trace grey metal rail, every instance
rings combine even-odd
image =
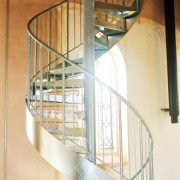
[[[87,151],[86,142],[86,132],[84,116],[86,112],[84,104],[84,77],[86,76],[90,79],[95,82],[96,102],[94,105],[96,110],[96,126],[97,132],[96,137],[97,141],[96,154],[96,164],[111,173],[116,179],[137,180],[153,180],[153,141],[151,133],[148,127],[143,119],[133,106],[122,96],[110,86],[80,66],[79,63],[83,63],[83,32],[82,19],[83,5],[82,1],[65,0],[39,13],[30,20],[28,24],[28,41],[27,84],[27,106],[32,115],[36,116],[41,126],[46,128],[51,134],[59,139],[65,146],[73,148],[75,152],[79,153],[83,156],[92,153]],[[102,18],[107,21],[108,27],[113,20],[112,13],[108,16],[108,12],[103,11],[101,16],[101,10],[98,10],[98,18]],[[107,3],[115,6],[119,3],[123,3],[124,8],[127,3],[124,1],[108,1],[100,3]],[[135,5],[139,6],[139,1],[137,1]],[[122,15],[117,22],[121,21]],[[108,17],[104,19],[104,15]],[[101,39],[97,41],[100,43]]]

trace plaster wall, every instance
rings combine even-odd
[[[6,11],[6,6],[8,1],[0,0],[0,70],[0,132],[0,180],[57,180],[61,179],[60,174],[54,169],[44,160],[39,155],[31,145],[26,136],[25,129],[25,96],[26,74],[26,25],[29,19],[40,11],[45,9],[53,4],[58,3],[58,0],[37,0],[39,1],[31,0],[27,0],[23,1],[17,0],[9,0],[9,12]],[[4,131],[4,116],[6,116],[7,124],[7,138],[5,138]],[[7,150],[4,154],[4,141],[7,140]],[[9,26],[9,33],[7,35],[6,27],[6,22]],[[8,48],[6,48],[6,34],[8,37]],[[7,12],[9,16],[9,21],[7,22],[7,16]],[[7,49],[8,50],[7,59],[5,53]],[[7,88],[5,88],[5,79],[7,82]],[[5,76],[5,71],[7,71],[7,76]],[[5,99],[5,90],[7,94]],[[7,104],[6,108],[3,107]],[[5,65],[7,62],[7,68]]]
[[[140,113],[150,128],[153,136],[154,142],[154,166],[155,180],[180,180],[180,173],[179,169],[180,165],[180,158],[179,154],[180,150],[180,124],[171,124],[170,116],[166,113],[161,111],[161,108],[169,108],[168,101],[167,78],[166,52],[164,26],[160,25],[160,24],[141,17],[136,23],[127,35],[118,44],[123,54],[125,60],[127,72],[127,78],[128,100]],[[179,89],[180,89],[180,42],[180,33],[177,29],[177,50]]]
[[[126,61],[128,85],[128,99],[142,115],[150,127],[154,138],[155,176],[155,180],[179,180],[180,176],[180,158],[179,154],[180,150],[180,124],[171,125],[169,114],[160,111],[161,108],[168,107],[166,64],[165,41],[163,27],[155,22],[163,24],[163,0],[145,0],[145,4],[144,9],[139,20],[124,39],[119,44],[123,52]],[[25,114],[25,91],[26,69],[26,25],[29,19],[41,10],[45,9],[55,3],[60,2],[57,0],[23,0],[10,0],[9,22],[8,55],[8,59],[5,58],[6,46],[6,30],[5,26],[6,22],[6,0],[0,0],[0,80],[0,158],[0,180],[5,180],[5,171],[7,180],[56,180],[61,178],[57,171],[45,162],[33,148],[29,142],[25,134],[24,122]],[[7,115],[7,152],[4,157],[4,116]],[[180,80],[180,33],[177,28],[178,67],[178,76]],[[177,7],[176,12],[176,17],[177,27],[179,27],[179,11]],[[5,80],[7,80],[8,89],[7,90],[7,98],[5,102]],[[180,0],[175,0],[176,6],[180,8],[179,4]],[[7,157],[7,164],[4,164],[5,157]],[[5,77],[5,68],[7,71],[8,76]],[[3,108],[7,102],[7,109]],[[5,67],[5,61],[7,64],[7,70]],[[141,18],[146,17],[146,19]]]

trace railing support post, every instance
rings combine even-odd
[[[27,36],[27,74],[26,87],[27,105],[29,109],[30,107],[30,62],[31,56],[30,58],[31,54],[30,55],[31,47],[31,40],[29,34]]]
[[[93,79],[85,75],[85,90],[84,88],[85,94],[84,93],[85,100],[85,111],[86,131],[86,136],[87,140],[86,142],[87,150],[88,152],[87,157],[91,162],[95,163],[96,149],[96,141],[95,120],[95,83]],[[95,59],[94,38],[94,22],[93,17],[94,1],[86,0],[84,0],[84,57],[85,69],[87,69],[90,73],[94,74],[95,70]]]

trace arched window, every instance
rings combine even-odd
[[[111,93],[101,86],[96,84],[96,96],[98,97],[96,103],[96,116],[97,120],[96,125],[97,129],[96,134],[96,149],[98,157],[106,158],[107,163],[109,162],[108,158],[113,158],[112,157],[112,153],[115,158],[119,151],[118,146],[119,148],[119,142],[117,134],[118,134],[118,125],[117,118],[118,114],[117,103],[117,98]],[[127,97],[127,84],[126,71],[125,62],[123,58],[122,54],[118,46],[114,46],[111,50],[106,53],[96,61],[96,76],[100,78],[104,82],[110,86],[120,94],[126,99]],[[128,143],[127,130],[127,110],[125,106],[122,106],[122,114],[123,120],[122,124],[123,128],[123,146],[124,152],[128,152]],[[124,158],[126,158],[126,154],[123,154]]]

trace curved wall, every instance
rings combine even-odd
[[[161,111],[161,108],[167,108],[168,106],[167,74],[166,56],[165,39],[164,26],[157,23],[141,17],[136,23],[132,29],[126,37],[118,44],[123,53],[126,64],[127,71],[128,93],[128,101],[132,103],[146,121],[152,133],[154,141],[154,166],[155,180],[179,180],[180,174],[179,168],[180,166],[180,158],[179,154],[180,150],[180,124],[171,124],[170,116],[166,113]],[[178,66],[179,90],[180,88],[180,31],[177,29],[177,44]]]
[[[155,144],[155,174],[156,180],[179,180],[180,174],[178,167],[180,167],[180,158],[179,160],[180,144],[179,140],[180,134],[180,124],[174,125],[170,124],[170,119],[168,115],[160,111],[160,108],[168,105],[167,98],[166,69],[164,33],[160,26],[146,20],[142,22],[142,18],[145,17],[157,22],[163,23],[163,0],[145,0],[145,4],[140,17],[140,24],[138,21],[119,45],[126,45],[123,49],[126,61],[128,81],[128,94],[130,102],[140,111],[149,124],[154,136]],[[10,32],[9,33],[9,39],[8,78],[8,100],[7,105],[8,109],[7,114],[8,129],[7,150],[7,180],[59,180],[60,176],[52,167],[45,162],[33,148],[27,139],[25,132],[25,102],[26,66],[26,24],[31,17],[41,10],[45,9],[55,3],[59,2],[59,0],[10,0],[9,23]],[[3,176],[4,172],[4,154],[3,150],[4,138],[4,117],[5,113],[4,108],[5,101],[4,97],[5,67],[5,36],[6,4],[7,0],[0,0],[0,75],[0,148],[0,179],[4,180]],[[176,8],[176,22],[178,27],[180,27],[180,0],[175,0]],[[180,67],[180,33],[177,29],[178,64]],[[135,81],[139,82],[135,88]],[[180,71],[178,76],[180,77]]]

